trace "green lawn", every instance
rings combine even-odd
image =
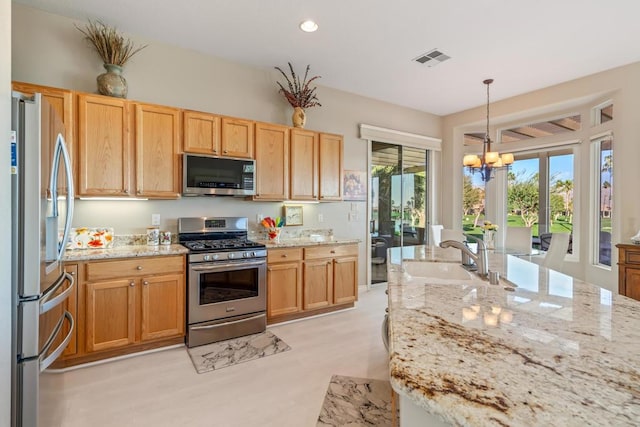
[[[484,217],[482,215],[478,223],[480,227],[473,227],[475,217],[470,215],[463,217],[463,230],[465,234],[474,235],[481,238],[482,233],[482,229],[481,227],[484,221]],[[551,227],[551,232],[557,232],[572,233],[572,223],[567,222],[567,218],[561,217],[556,221],[554,221]],[[508,215],[507,220],[507,226],[512,227],[521,227],[525,225],[521,217],[516,215]],[[535,236],[539,235],[537,222],[532,227],[532,235]],[[610,231],[610,219],[602,219],[603,228],[605,231],[608,224]]]

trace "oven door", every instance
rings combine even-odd
[[[188,323],[192,324],[252,313],[266,311],[266,259],[255,260],[228,261],[208,263],[190,264],[189,268]]]

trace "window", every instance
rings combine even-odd
[[[611,238],[612,224],[613,202],[613,139],[611,135],[594,140],[596,164],[595,165],[596,189],[595,193],[596,199],[594,204],[596,211],[594,216],[596,219],[596,232],[594,236],[594,257],[596,265],[606,266],[611,267]]]
[[[516,155],[514,164],[508,174],[507,191],[507,227],[532,227],[532,244],[543,250],[548,250],[552,233],[569,233],[573,236],[574,153],[572,148],[564,148],[551,151],[545,151]],[[570,243],[568,252],[572,253],[572,244]]]
[[[482,231],[480,227],[483,225],[484,218],[485,198],[485,192],[484,183],[478,174],[474,174],[468,171],[468,168],[464,168],[463,177],[463,233],[475,235],[482,238]]]
[[[594,108],[593,121],[593,125],[599,125],[613,120],[614,115],[613,114],[613,102],[607,102]]]
[[[581,117],[578,113],[573,115],[565,116],[556,119],[532,123],[505,129],[500,132],[499,141],[506,143],[519,141],[538,138],[554,135],[577,131],[581,129]],[[474,134],[469,134],[470,141]],[[467,135],[464,136],[466,140]]]

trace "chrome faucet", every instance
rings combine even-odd
[[[442,248],[447,248],[452,247],[461,250],[462,260],[462,264],[466,266],[470,265],[470,260],[474,261],[477,267],[477,274],[484,278],[489,275],[488,266],[487,250],[484,241],[473,236],[467,236],[477,241],[478,246],[477,255],[465,244],[467,243],[454,240],[446,240],[441,242],[439,246]]]

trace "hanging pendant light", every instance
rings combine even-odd
[[[481,177],[484,182],[488,182],[493,176],[494,170],[503,169],[509,169],[509,167],[514,161],[514,157],[512,153],[506,153],[501,155],[496,151],[491,151],[491,140],[489,136],[489,85],[493,83],[493,79],[487,79],[482,82],[487,86],[486,128],[486,131],[483,143],[482,157],[474,154],[464,156],[463,161],[464,166],[472,173],[480,173]]]

